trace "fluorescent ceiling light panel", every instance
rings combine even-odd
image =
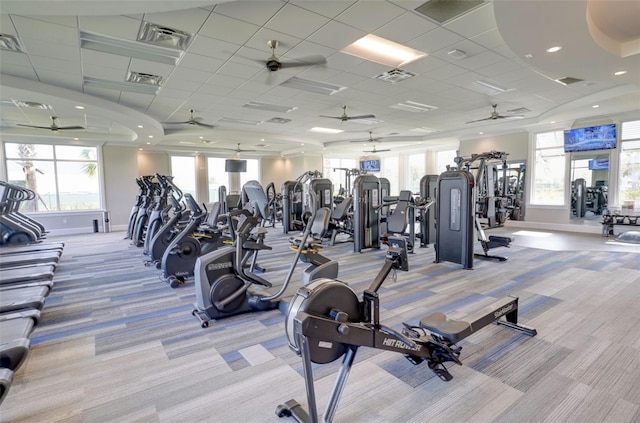
[[[321,133],[326,134],[336,134],[344,132],[344,130],[330,128],[318,127],[314,127],[310,129],[307,131],[309,132]]]
[[[380,37],[370,34],[345,47],[341,52],[355,56],[367,60],[393,67],[400,67],[428,55],[425,53]]]
[[[281,105],[263,102],[255,101],[250,101],[242,106],[244,107],[258,109],[265,110],[282,113],[287,113],[296,109],[298,107]]]
[[[423,112],[430,111],[438,109],[438,107],[428,105],[416,102],[410,101],[405,101],[389,107],[393,108],[413,112]]]
[[[122,56],[135,58],[173,65],[177,63],[184,53],[183,51],[144,43],[142,42],[133,41],[82,31],[80,33],[81,47],[87,49],[114,54]]]
[[[139,93],[144,94],[156,95],[160,88],[159,86],[130,82],[106,80],[88,77],[84,77],[83,85],[86,87],[91,87],[96,88]]]
[[[507,91],[511,91],[514,89],[510,89],[503,87],[502,87],[494,83],[482,80],[477,80],[479,81],[474,81],[474,83],[490,90],[500,93],[509,92]]]
[[[377,119],[372,119],[374,118],[370,119],[350,119],[349,122],[357,123],[361,124],[365,124],[370,125],[382,123],[384,121]]]
[[[27,108],[31,108],[45,110],[52,110],[52,106],[47,104],[37,102],[18,100],[11,100],[12,103],[17,107]]]
[[[332,95],[343,90],[347,88],[332,84],[316,81],[314,81],[296,77],[292,77],[280,84],[282,86],[288,87],[321,94],[328,95]]]
[[[8,34],[0,34],[0,48],[1,50],[25,53],[25,52],[20,41],[16,36]]]
[[[218,122],[225,123],[242,124],[247,125],[256,126],[261,123],[261,121],[247,120],[243,119],[231,118],[224,117],[220,119],[219,118]]]

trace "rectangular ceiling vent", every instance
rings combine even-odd
[[[24,49],[20,41],[16,36],[8,34],[0,34],[0,49],[2,50],[16,52],[25,53]]]
[[[143,21],[138,35],[137,40],[146,43],[178,50],[185,51],[190,43],[192,36],[192,34],[165,26]]]
[[[243,105],[243,107],[250,108],[265,110],[282,113],[287,113],[297,109],[297,107],[291,106],[281,105],[263,102],[257,101],[250,101]]]
[[[156,95],[161,87],[153,85],[123,81],[107,80],[89,77],[84,77],[83,82],[83,86],[86,88],[105,89],[109,90],[133,92],[143,94]]]
[[[128,82],[144,84],[156,86],[161,86],[163,80],[162,76],[152,74],[137,72],[130,71],[127,75],[126,81]]]
[[[374,79],[376,79],[391,83],[397,83],[412,77],[416,75],[412,73],[398,68],[393,69],[381,74],[374,76]]]
[[[403,101],[405,102],[398,103],[389,107],[410,112],[425,112],[435,110],[439,107],[424,104],[412,101]]]
[[[430,0],[413,10],[441,24],[442,24],[463,15],[485,3],[485,0]]]
[[[568,85],[583,81],[583,79],[576,78],[570,77],[563,77],[565,78],[561,78],[554,80],[564,85]]]
[[[509,109],[511,110],[506,110],[507,113],[518,114],[523,114],[529,112],[531,112],[531,110],[525,107],[519,107],[521,108]]]
[[[95,33],[81,31],[80,36],[81,48],[86,49],[140,59],[173,65],[177,63],[184,53],[183,51],[156,45],[113,37]]]
[[[267,123],[284,124],[291,122],[291,119],[284,118],[278,117],[274,117],[266,121]]]
[[[261,121],[248,120],[244,119],[232,118],[224,117],[220,119],[219,118],[218,122],[223,123],[227,123],[238,124],[255,126],[260,125]]]
[[[37,102],[18,100],[11,100],[11,101],[16,107],[27,108],[46,110],[52,110],[52,106],[50,105]]]
[[[344,87],[328,83],[310,80],[305,79],[296,77],[292,77],[280,84],[281,86],[298,89],[311,92],[327,95],[332,95],[344,90],[348,87]]]

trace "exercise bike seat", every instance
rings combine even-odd
[[[469,322],[451,319],[444,314],[439,312],[434,312],[420,320],[420,327],[440,336],[455,344],[455,343],[468,336],[473,332],[473,330]]]

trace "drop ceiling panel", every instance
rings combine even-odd
[[[32,63],[36,69],[45,70],[49,70],[59,72],[67,72],[79,76],[81,71],[78,63],[70,61],[64,60],[60,60],[52,58],[32,55],[30,57]]]
[[[493,28],[489,30],[472,37],[470,39],[475,42],[485,47],[485,48],[492,49],[505,44],[505,42],[497,28]]]
[[[504,57],[490,50],[486,50],[480,53],[464,59],[456,63],[460,66],[470,70],[475,69],[481,68],[504,60]]]
[[[11,18],[8,14],[0,14],[0,32],[4,34],[8,34],[16,36],[17,35],[17,31],[15,28]]]
[[[285,6],[285,2],[275,1],[257,1],[235,1],[227,2],[216,5],[214,12],[261,26],[263,25],[276,14],[279,9]]]
[[[436,24],[413,13],[409,12],[405,12],[405,13],[381,27],[374,32],[375,35],[400,43],[405,43],[426,33],[438,27]]]
[[[236,44],[245,44],[260,28],[259,26],[219,14],[213,13],[207,20],[202,28],[199,32],[202,35],[212,38],[229,42]]]
[[[183,96],[186,94],[191,95],[195,93],[203,85],[200,83],[191,81],[186,79],[182,79],[170,78],[164,82],[161,91],[170,90],[183,91]],[[166,95],[166,92],[161,92],[160,95]]]
[[[29,60],[29,56],[25,54],[16,52],[6,51],[2,51],[2,57],[0,61],[0,67],[3,67],[5,65],[12,65],[24,67],[31,67],[31,64]]]
[[[377,1],[360,1],[355,4],[336,17],[335,20],[369,33],[374,31],[383,26],[390,20],[395,18],[405,13],[404,9],[387,2]]]
[[[261,50],[265,52],[265,59],[271,55],[271,49],[267,43],[270,40],[274,40],[278,41],[278,46],[276,50],[276,56],[280,56],[287,53],[288,50],[300,43],[302,39],[298,37],[278,31],[273,30],[266,28],[260,28],[246,44],[246,46],[257,50]]]
[[[240,45],[214,39],[200,35],[196,35],[189,48],[189,52],[208,57],[216,58],[222,60],[226,60],[230,57],[241,47]]]
[[[108,67],[102,66],[98,64],[85,64],[83,67],[83,75],[94,78],[110,80],[117,81],[124,81],[126,77],[127,73],[127,68],[119,69]]]
[[[211,73],[209,72],[193,69],[181,67],[177,67],[170,75],[170,80],[181,80],[188,81],[192,83],[200,85],[205,83],[211,77]]]
[[[265,26],[270,29],[277,31],[283,31],[283,28],[286,28],[286,33],[302,39],[307,37],[327,23],[329,20],[325,17],[294,5],[286,4]]]
[[[413,73],[420,75],[428,76],[429,72],[444,66],[449,65],[444,61],[439,59],[433,56],[428,56],[422,58],[403,66],[403,70],[404,69]]]
[[[203,56],[195,53],[187,52],[181,59],[178,66],[213,73],[225,62],[215,58]]]
[[[433,70],[428,73],[428,77],[438,80],[445,81],[453,76],[460,75],[467,72],[467,70],[457,65],[449,64],[450,65],[443,66]]]
[[[155,62],[140,59],[132,58],[130,62],[129,70],[137,72],[148,73],[148,74],[157,75],[161,76],[166,79],[175,70],[175,66],[166,64],[162,64]]]
[[[135,41],[137,37],[141,24],[140,20],[125,16],[79,16],[79,26],[81,30],[92,32],[117,38]]]
[[[505,60],[501,60],[503,61],[496,62],[488,66],[482,67],[477,68],[476,72],[483,75],[491,77],[495,76],[499,76],[504,74],[509,73],[522,69],[521,65],[513,61]]]
[[[263,69],[259,64],[249,65],[241,64],[239,63],[227,62],[218,69],[216,75],[230,76],[240,78],[244,78],[249,79],[263,70]],[[239,86],[243,83],[241,83],[237,86]]]
[[[78,47],[79,43],[77,29],[69,27],[18,16],[13,16],[13,21],[20,37],[27,51],[32,41],[47,41],[53,44],[59,44]]]
[[[355,1],[314,1],[302,0],[304,1],[292,0],[290,3],[329,18],[334,18],[345,11],[352,5],[356,3]]]
[[[44,41],[30,40],[28,53],[32,55],[47,57],[62,60],[78,62],[80,59],[80,49],[76,46],[69,46],[62,44],[53,44],[48,41]]]
[[[91,86],[84,86],[82,91],[86,94],[97,96],[104,99],[118,103],[120,95],[120,91],[111,90],[93,87]]]
[[[359,39],[368,34],[365,31],[359,30],[339,22],[331,21],[309,37],[308,40],[322,45],[340,50]]]
[[[36,80],[38,79],[34,69],[30,64],[27,66],[22,66],[19,64],[14,64],[8,63],[3,60],[0,60],[0,72],[3,74],[11,75],[30,80]]]
[[[444,27],[467,38],[475,36],[496,27],[496,24],[492,2],[487,2],[487,3],[467,13],[462,16],[444,24]]]
[[[347,71],[353,67],[365,62],[365,60],[354,56],[339,52],[328,57],[326,66],[335,69],[343,71]]]
[[[424,35],[410,41],[406,44],[409,46],[429,54],[435,52],[453,44],[460,42],[465,38],[457,34],[444,28],[440,27],[429,32]]]
[[[153,100],[155,96],[151,95],[138,93],[122,92],[120,100],[120,104],[144,110],[146,110]]]
[[[81,52],[82,62],[84,66],[91,65],[115,69],[120,69],[124,71],[128,69],[131,58],[124,56],[90,50],[82,49]]]

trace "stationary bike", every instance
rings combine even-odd
[[[419,326],[404,325],[403,331],[399,332],[380,323],[378,290],[390,272],[397,269],[408,271],[407,240],[401,237],[388,237],[389,248],[384,264],[369,288],[364,291],[361,301],[353,290],[341,281],[329,279],[317,280],[305,287],[299,289],[291,303],[285,321],[286,332],[290,346],[303,360],[303,369],[307,393],[308,411],[293,399],[276,407],[276,414],[280,417],[290,416],[299,422],[318,422],[317,410],[312,371],[312,363],[322,364],[332,362],[343,356],[343,363],[335,383],[322,422],[331,422],[335,414],[339,400],[359,347],[364,346],[401,353],[414,365],[425,361],[431,370],[442,380],[449,381],[453,377],[443,365],[447,362],[462,363],[459,359],[461,348],[454,344],[492,322],[512,328],[531,336],[536,335],[536,330],[517,323],[518,297],[508,297],[486,307],[469,319],[453,320],[441,313],[433,313],[422,319]]]
[[[240,215],[237,227],[236,239],[233,246],[222,248],[199,257],[196,262],[194,270],[197,302],[192,314],[198,318],[203,328],[208,327],[210,321],[224,318],[247,312],[272,310],[279,307],[281,298],[288,286],[301,255],[310,255],[307,259],[310,264],[303,274],[303,282],[321,278],[336,278],[338,273],[338,263],[323,257],[319,257],[317,246],[312,246],[306,241],[311,237],[321,240],[328,225],[330,214],[329,208],[320,208],[314,213],[301,238],[290,242],[296,242],[297,247],[296,254],[283,284],[277,292],[271,295],[250,290],[253,286],[272,287],[272,283],[247,270],[246,262],[260,250],[272,248],[249,239],[252,230],[261,223],[260,217]]]

